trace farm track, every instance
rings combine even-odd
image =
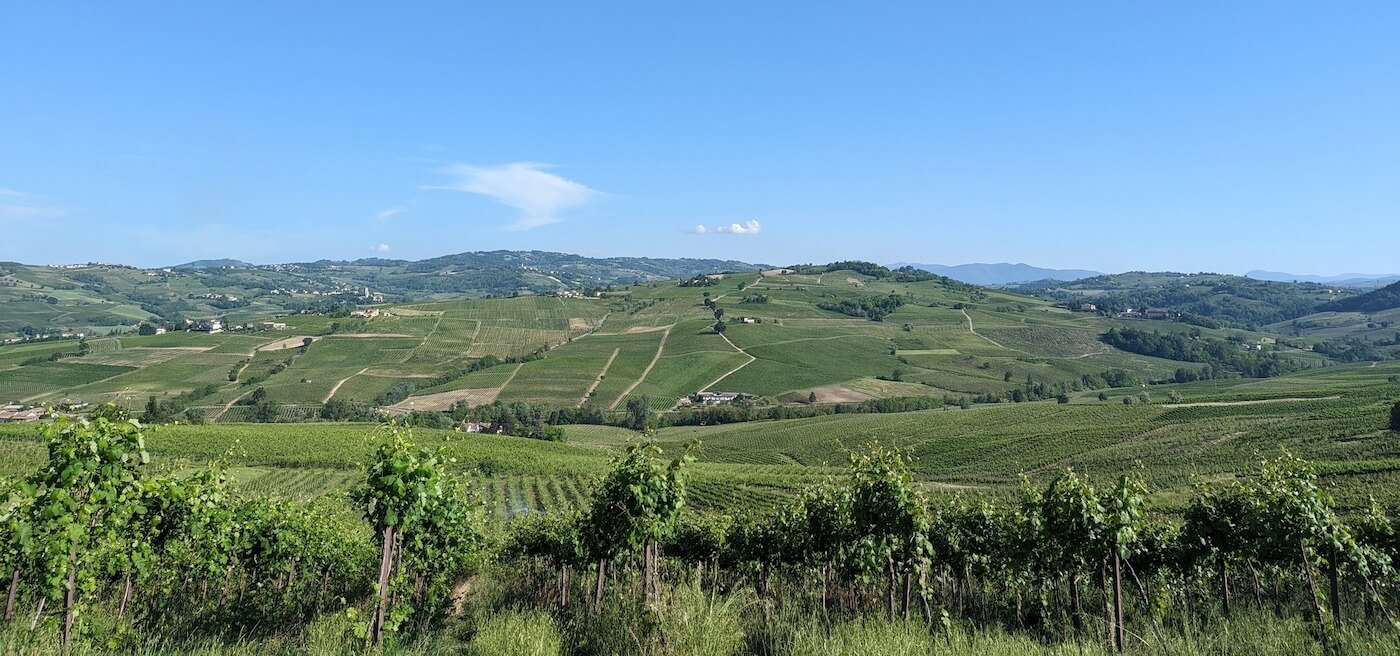
[[[499,397],[500,393],[506,389],[506,388],[518,374],[523,367],[524,363],[518,363],[516,367],[507,378],[497,389],[496,395],[492,400],[492,402]]]
[[[719,335],[732,347],[738,352],[749,358],[749,360],[722,375],[697,391],[702,391],[713,388],[726,378],[742,369],[758,359],[747,352],[733,344],[723,332]],[[679,406],[679,399],[675,405]]]
[[[221,408],[219,412],[210,419],[211,422],[216,422],[220,419],[239,401],[253,391],[251,390],[242,394],[238,395],[231,399]]]
[[[340,388],[344,384],[352,378],[366,372],[369,367],[366,367],[353,374],[337,382],[330,390],[322,402],[323,403],[329,402]]]
[[[442,321],[443,315],[439,314],[436,319],[434,326],[418,345],[409,351],[408,355],[403,358],[400,363],[409,361],[416,353],[420,349],[424,346],[439,329]]]
[[[663,353],[666,342],[675,324],[666,327],[664,331],[656,352],[646,368],[638,378],[623,391],[621,395],[609,406],[608,410],[613,410],[638,386],[642,383],[651,372]]]
[[[611,355],[598,375],[590,386],[589,386],[577,406],[582,407],[592,395],[598,386],[600,385],[609,369],[620,352],[620,348],[615,348]]]
[[[977,333],[974,328],[972,319],[965,309],[960,310],[966,319],[969,332],[974,335],[986,341],[991,344],[1004,349],[1020,352],[1025,352],[1018,349],[1011,349],[984,335]]]
[[[83,387],[107,382],[128,374],[138,373],[142,370],[138,368],[131,371],[125,371],[106,378],[84,383]],[[56,390],[20,399],[20,403],[27,403],[64,390]]]
[[[1197,407],[1223,407],[1285,402],[1318,401],[1340,399],[1340,394],[1322,397],[1294,397],[1231,401],[1199,402],[1190,403],[1170,404],[1169,407],[1174,408]]]
[[[757,284],[761,282],[763,277],[763,273],[759,272],[753,282],[746,286],[746,288],[753,285]],[[726,292],[714,297],[714,300],[717,301],[729,295],[730,292]],[[743,291],[741,290],[735,290],[738,291]]]
[[[868,334],[853,333],[825,337],[807,338],[799,338],[788,340],[773,341],[750,345],[749,348],[753,348],[812,341],[825,341],[858,337],[873,337]]]

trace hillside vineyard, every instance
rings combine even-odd
[[[1238,302],[1163,295],[1163,278],[1115,277],[1004,289],[978,287],[916,270],[850,263],[745,270],[497,298],[385,299],[366,289],[287,314],[239,288],[200,301],[247,304],[178,321],[134,311],[135,324],[40,334],[0,347],[0,392],[9,401],[0,434],[6,537],[0,548],[9,593],[4,641],[43,651],[109,634],[170,641],[183,650],[450,649],[462,639],[474,653],[518,653],[520,639],[578,653],[684,653],[677,639],[705,653],[810,653],[804,645],[895,645],[954,653],[1019,653],[1051,646],[1093,652],[1187,650],[1204,628],[1229,625],[1232,645],[1265,642],[1345,652],[1363,644],[1400,648],[1390,619],[1395,599],[1400,445],[1393,431],[1400,381],[1388,309],[1353,315],[1341,306],[1385,303],[1387,290],[1336,295],[1286,283],[1238,284]],[[1297,302],[1289,317],[1260,314],[1279,293]],[[232,641],[197,626],[267,633]]]

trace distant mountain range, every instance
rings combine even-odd
[[[1261,280],[1284,282],[1304,282],[1327,283],[1343,286],[1380,287],[1400,279],[1400,274],[1372,274],[1348,273],[1326,276],[1257,270],[1246,272],[1245,277]]]
[[[1104,275],[1100,272],[1087,270],[1042,268],[1021,263],[973,263],[949,266],[937,264],[905,263],[901,262],[888,265],[892,268],[908,266],[927,271],[970,284],[985,285],[1002,285],[1043,280],[1059,280],[1066,281]]]

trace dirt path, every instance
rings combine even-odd
[[[208,421],[212,422],[216,422],[220,419],[239,401],[252,392],[250,389],[249,391],[239,395],[228,401],[217,414]]]
[[[976,332],[974,328],[972,319],[965,309],[959,311],[961,311],[967,321],[968,329],[970,333],[1000,348],[1006,349],[1009,348],[989,338]],[[1007,349],[1010,350],[1019,350],[1017,349]]]
[[[28,403],[56,393],[60,391],[66,392],[73,391],[102,383],[108,382],[120,377],[130,374],[142,372],[143,368],[139,368],[129,371],[124,371],[109,377],[89,382],[73,388],[60,389],[29,397],[20,399],[20,403]],[[17,367],[5,370],[8,371]]]
[[[585,392],[578,405],[581,408],[592,395],[596,389],[602,382],[607,372],[620,352],[620,348],[615,348],[599,374]]]
[[[627,328],[620,332],[592,332],[584,336],[594,335],[602,337],[607,336],[615,336],[641,334],[653,332],[659,332],[667,330],[671,326],[633,326]]]
[[[675,324],[665,327],[663,335],[656,352],[646,368],[638,379],[628,386],[618,398],[609,406],[608,410],[613,410],[649,375],[655,365],[659,360],[662,354],[665,345],[671,331]]]
[[[330,401],[341,386],[354,377],[364,373],[369,369],[366,367],[357,372],[337,382],[331,389],[323,400],[323,403]]]
[[[252,360],[251,358],[245,360],[239,368],[235,373],[232,380],[229,382],[232,384],[237,384],[243,373],[250,365]]]
[[[498,387],[497,396],[503,391],[504,391],[517,375],[523,367],[524,363],[523,362],[518,364],[505,381]]]
[[[760,283],[762,281],[763,275],[761,271],[756,277],[754,281],[744,288],[746,289],[749,286]],[[725,292],[725,293],[715,296],[713,300],[717,301],[729,295],[730,292]],[[734,290],[737,291],[743,291],[745,290]]]
[[[1177,408],[1192,407],[1214,407],[1248,405],[1284,402],[1315,401],[1339,399],[1341,395],[1334,395],[1323,397],[1293,397],[1235,401],[1199,402],[1191,403],[1169,404],[1169,407]]]
[[[757,358],[747,353],[747,352],[733,344],[725,334],[720,332],[720,336],[736,351],[746,356],[749,360],[722,375],[696,391],[711,390],[723,380],[757,360]],[[672,409],[680,405],[680,400],[678,399]]]
[[[408,355],[399,362],[401,363],[406,362],[414,356],[419,349],[426,345],[429,340],[440,328],[443,315],[439,314],[433,328],[423,339],[419,344],[409,351]]]
[[[870,337],[870,335],[852,334],[843,334],[834,336],[810,338],[798,338],[787,340],[781,340],[751,345],[758,347],[814,341],[824,341],[862,337]]]

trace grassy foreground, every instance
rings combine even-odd
[[[455,613],[441,629],[406,638],[390,638],[378,653],[410,655],[463,654],[474,656],[656,655],[695,656],[912,656],[916,655],[1079,656],[1112,654],[1102,636],[1048,637],[961,621],[886,620],[880,617],[822,616],[803,603],[767,608],[746,588],[733,588],[713,596],[696,583],[667,586],[662,603],[645,610],[626,595],[611,595],[599,611],[580,604],[563,609],[525,594],[515,570],[496,568],[483,572],[469,583]],[[1123,653],[1183,656],[1241,656],[1259,654],[1400,654],[1400,633],[1379,624],[1356,624],[1336,633],[1329,647],[1322,645],[1305,619],[1247,612],[1226,620],[1212,614],[1159,626],[1142,626]],[[76,643],[65,653],[156,655],[354,654],[367,652],[348,612],[328,612],[293,631],[268,635],[216,635],[206,627],[178,624],[150,627]],[[26,622],[14,622],[0,632],[0,656],[33,656],[64,653],[51,626],[30,633]],[[90,630],[94,638],[112,627],[99,615]]]

